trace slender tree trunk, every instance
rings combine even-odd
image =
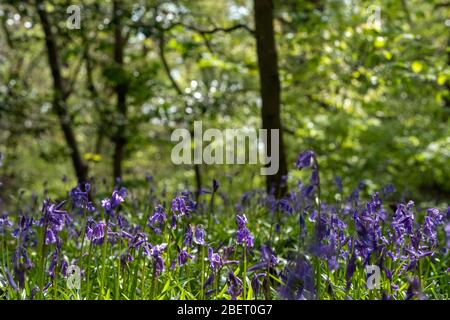
[[[163,66],[168,78],[171,83],[173,88],[176,92],[184,101],[186,106],[186,102],[184,99],[184,94],[180,87],[176,81],[171,74],[171,70],[166,58],[165,53],[165,42],[164,35],[163,31],[160,31],[159,40],[159,44],[160,56]],[[193,167],[195,175],[196,192],[195,193],[196,201],[198,201],[202,187],[202,178],[201,169],[199,164],[194,164]],[[190,129],[191,136],[193,136],[193,129]]]
[[[254,0],[255,37],[256,35],[258,63],[260,78],[260,87],[262,102],[262,125],[263,129],[279,129],[279,171],[274,175],[267,175],[266,186],[269,192],[274,188],[275,195],[279,197],[283,196],[287,190],[286,186],[283,182],[283,176],[287,176],[287,169],[283,139],[283,133],[280,115],[280,84],[278,71],[276,46],[273,23],[273,0]],[[268,139],[267,148],[268,155],[273,151],[270,139]]]
[[[447,78],[445,86],[447,90],[447,94],[445,97],[445,103],[446,121],[449,117],[450,111],[450,80],[448,79]],[[448,37],[447,40],[447,67],[450,67],[450,49],[449,51],[450,45],[450,37]]]
[[[92,59],[90,53],[89,41],[83,33],[83,40],[85,47],[84,51],[84,55],[86,74],[86,78],[87,82],[86,85],[88,92],[89,90],[90,98],[94,104],[94,108],[98,113],[101,118],[104,111],[101,106],[99,102],[99,95],[96,87],[94,83],[93,74],[93,66]],[[97,154],[101,154],[102,150],[103,142],[108,124],[103,121],[99,121],[97,129],[97,134],[96,141],[94,147],[94,152]]]
[[[122,177],[122,162],[127,141],[125,131],[126,130],[127,114],[126,97],[128,88],[125,79],[119,79],[119,82],[117,83],[115,88],[117,101],[117,115],[116,132],[114,136],[113,174],[114,180]],[[114,60],[117,66],[122,69],[123,67],[123,59],[125,42],[122,33],[121,17],[123,14],[119,0],[114,0],[113,5],[114,40]]]
[[[87,179],[88,169],[81,157],[77,141],[71,125],[71,118],[67,110],[66,101],[68,95],[64,87],[64,81],[61,74],[61,69],[56,41],[51,26],[43,1],[37,0],[36,3],[37,10],[45,36],[45,40],[50,68],[53,80],[54,95],[53,104],[53,109],[59,120],[60,125],[71,153],[71,157],[77,178],[81,182],[86,181]]]

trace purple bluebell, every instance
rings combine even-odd
[[[80,184],[72,189],[69,194],[70,198],[71,196],[73,208],[77,208],[84,209],[90,212],[96,211],[95,210],[95,208],[92,202],[90,201],[89,196],[90,189],[91,187],[89,183],[85,183],[84,186]],[[84,187],[84,191],[82,190]]]
[[[26,272],[31,269],[33,265],[28,255],[27,250],[24,246],[20,245],[19,247],[14,250],[13,259],[13,267],[15,278],[20,288],[24,288],[25,286],[25,280]]]
[[[89,218],[87,223],[86,230],[86,235],[87,239],[91,241],[95,244],[102,244],[105,236],[106,228],[106,224],[103,222],[96,223],[92,218]]]
[[[171,223],[170,225],[171,229],[176,229],[177,223],[177,216],[176,214],[172,214]]]
[[[107,215],[109,215],[111,214],[113,210],[112,208],[111,199],[107,198],[106,198],[102,200],[101,205]]]
[[[342,178],[340,176],[336,176],[334,180],[334,182],[337,188],[339,193],[342,194],[343,192],[343,185]]]
[[[120,264],[122,268],[126,267],[130,261],[131,262],[135,260],[134,259],[133,256],[129,253],[125,253],[127,254],[122,254],[120,257]]]
[[[154,263],[154,269],[156,276],[159,276],[165,269],[165,264],[164,260],[162,256],[162,252],[166,250],[167,246],[167,244],[165,243],[161,243],[163,244],[151,246],[150,251],[150,255],[152,256]]]
[[[178,215],[179,217],[190,214],[188,213],[192,211],[193,211],[195,206],[194,202],[189,199],[188,195],[182,195],[175,197],[172,201],[172,211]]]
[[[319,171],[317,167],[315,166],[314,166],[310,179],[310,184],[313,186],[318,186],[319,184],[320,179],[319,176]]]
[[[212,271],[215,272],[221,269],[223,265],[223,261],[219,254],[218,253],[214,253],[213,249],[209,247],[208,250],[208,258]]]
[[[294,300],[315,299],[314,272],[312,267],[303,257],[297,259],[296,264],[289,264],[281,275],[281,277],[284,283],[279,289],[280,296],[285,299],[290,300]]]
[[[9,220],[9,216],[5,213],[0,216],[0,234],[3,234],[4,232],[7,228],[11,228],[13,225],[11,221]]]
[[[39,291],[40,291],[38,287],[35,287],[31,290],[30,295],[30,300],[34,300],[34,298]]]
[[[402,245],[405,237],[413,234],[414,213],[412,212],[412,208],[415,202],[410,201],[407,205],[399,204],[393,218],[392,224],[391,224],[394,231],[393,235],[396,243],[397,247]]]
[[[205,231],[203,227],[204,226],[198,225],[195,228],[194,242],[199,245],[205,245]]]
[[[177,259],[179,267],[180,266],[182,266],[186,264],[188,260],[193,258],[194,257],[185,250],[186,249],[181,249],[178,254]]]
[[[437,242],[437,227],[442,224],[443,224],[443,220],[444,216],[440,213],[438,209],[434,208],[430,208],[429,210],[428,208],[423,228],[423,233],[427,241],[429,242],[430,246],[434,246]]]
[[[65,278],[67,275],[67,271],[69,266],[68,262],[64,257],[61,262],[60,270],[61,268],[61,273]]]
[[[445,226],[444,230],[446,234],[446,241],[447,239],[446,243],[447,249],[450,249],[450,222]]]
[[[227,278],[228,293],[230,294],[231,298],[231,300],[236,300],[238,296],[242,293],[243,289],[242,290],[243,285],[243,281],[236,276],[233,272],[229,272]]]
[[[186,229],[183,240],[183,246],[187,246],[191,247],[192,246],[193,238],[193,226],[190,224],[189,224]]]
[[[153,215],[149,218],[148,222],[148,226],[152,228],[155,233],[161,233],[165,222],[166,222],[167,218],[167,216],[165,212],[163,206],[159,205],[153,210]]]
[[[117,218],[117,222],[121,230],[123,230],[127,228],[128,228],[129,224],[128,220],[122,215],[118,215]]]
[[[40,221],[40,225],[44,226],[46,233],[46,244],[51,244],[56,243],[58,233],[63,230],[64,226],[71,221],[71,219],[67,212],[61,209],[66,202],[67,201],[63,201],[58,204],[51,203],[49,199],[44,201],[41,212],[43,214]]]
[[[351,280],[355,271],[356,271],[356,256],[353,252],[348,260],[346,270],[346,276],[345,274],[346,280],[346,285],[347,289],[349,289],[351,285]]]
[[[385,186],[383,186],[381,192],[382,190],[383,197],[385,197],[390,194],[395,192],[396,190],[394,185],[393,184],[389,184]]]
[[[51,282],[49,282],[45,284],[42,290],[42,292],[45,292],[43,293],[47,292],[47,290],[54,284]]]
[[[8,282],[11,287],[14,291],[18,291],[18,288],[13,278],[7,269],[5,267],[4,271]]]
[[[265,244],[261,246],[260,254],[261,252],[261,261],[248,269],[248,271],[261,270],[267,270],[275,268],[279,263],[279,261],[274,251],[270,245],[269,244]]]
[[[409,284],[406,295],[405,300],[410,300],[416,298],[416,299],[420,299],[422,298],[420,282],[418,278],[417,277],[413,277],[415,278],[408,280]]]
[[[258,296],[260,291],[260,289],[261,287],[259,278],[265,278],[266,276],[266,274],[264,273],[260,273],[258,274],[254,274],[252,279],[251,282],[252,289],[254,293],[255,296]]]
[[[110,198],[107,198],[103,199],[101,204],[106,214],[109,215],[113,216],[115,213],[115,211],[118,207],[125,199],[128,193],[126,187],[122,187],[118,190],[114,190]]]
[[[127,189],[124,187],[122,187],[118,190],[113,191],[111,198],[111,204],[113,208],[117,208],[125,199],[128,194]]]
[[[51,257],[50,264],[47,271],[50,278],[54,278],[55,274],[55,272],[58,262],[58,252],[55,251],[52,255]]]
[[[296,164],[297,169],[301,169],[306,168],[311,166],[314,156],[315,158],[315,154],[313,151],[309,150],[307,151],[305,151],[300,154],[299,155],[297,159]]]
[[[237,235],[237,243],[240,244],[244,244],[248,247],[253,247],[253,238],[248,229],[246,225],[247,225],[247,219],[245,215],[244,214],[240,215],[236,215],[236,221],[238,226]]]
[[[291,204],[289,200],[289,199],[284,198],[279,200],[278,201],[277,206],[278,210],[287,215],[291,215],[294,213],[294,209]]]

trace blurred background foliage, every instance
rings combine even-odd
[[[429,203],[446,203],[450,197],[450,139],[449,52],[450,4],[444,0],[389,0],[379,1],[345,0],[276,0],[274,21],[281,83],[282,114],[290,184],[293,189],[299,174],[293,170],[296,157],[301,150],[312,149],[319,155],[322,189],[326,197],[334,197],[333,177],[342,176],[347,193],[364,179],[368,194],[387,184],[394,184],[401,197]],[[113,129],[117,121],[126,121],[127,145],[123,162],[123,178],[129,186],[144,186],[146,177],[151,176],[160,188],[172,191],[194,184],[195,174],[190,166],[174,166],[171,162],[171,132],[178,127],[190,128],[195,120],[203,120],[203,127],[218,128],[260,127],[260,99],[252,1],[238,0],[121,1],[123,33],[126,40],[123,66],[114,62],[114,32],[111,1],[71,1],[53,0],[44,2],[58,46],[65,85],[71,91],[67,106],[83,158],[89,169],[89,175],[112,186]],[[54,196],[61,196],[76,182],[67,147],[56,117],[52,111],[53,92],[43,30],[33,1],[1,0],[0,12],[0,152],[4,154],[4,166],[0,168],[2,197],[6,202],[20,191],[33,192],[42,190],[43,181]],[[206,166],[201,165],[202,183],[208,187],[213,176],[224,184],[228,179],[240,187],[228,188],[227,192],[238,194],[264,185],[257,166],[243,165]],[[127,120],[117,118],[114,85],[127,82]],[[67,29],[67,6],[81,5],[81,29]],[[373,19],[378,9],[380,19]]]

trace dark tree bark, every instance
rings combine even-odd
[[[125,134],[127,118],[127,111],[126,98],[128,87],[125,79],[120,78],[120,79],[115,88],[117,103],[117,116],[116,131],[114,137],[113,174],[114,180],[122,177],[122,163],[127,142],[126,134]],[[119,0],[115,0],[113,3],[113,13],[114,35],[114,60],[117,67],[121,69],[123,68],[123,61],[125,42],[122,32],[121,17],[123,13]]]
[[[53,80],[54,97],[53,102],[53,109],[59,120],[60,125],[71,153],[71,157],[75,172],[79,182],[83,182],[87,180],[88,169],[81,157],[78,144],[71,123],[71,117],[67,110],[67,106],[66,101],[69,93],[64,86],[64,80],[61,73],[61,67],[59,59],[58,49],[48,16],[43,1],[37,0],[36,3],[37,10],[45,36],[45,40],[50,68]]]
[[[260,87],[262,102],[262,125],[263,129],[279,129],[280,138],[279,143],[279,171],[274,175],[267,175],[266,186],[269,192],[274,188],[275,194],[278,198],[282,196],[288,191],[282,177],[287,175],[287,169],[283,139],[283,133],[280,115],[280,84],[278,70],[277,54],[273,23],[273,0],[254,0],[255,37],[256,35],[258,63],[260,78]],[[269,138],[268,138],[267,151],[270,155],[273,149]]]
[[[447,91],[447,95],[445,97],[446,119],[445,117],[446,121],[449,117],[450,111],[450,80],[448,79],[447,78],[445,86]],[[450,45],[450,37],[448,37],[447,40],[447,66],[450,66],[450,49],[449,51]]]
[[[171,83],[173,88],[180,97],[184,99],[184,94],[180,87],[176,81],[171,74],[171,70],[166,58],[165,53],[165,43],[164,34],[161,29],[159,37],[159,46],[160,56],[163,66],[168,78]],[[200,165],[194,163],[193,167],[195,175],[196,192],[195,193],[196,201],[198,201],[201,192],[202,186],[202,177]],[[193,136],[193,128],[190,129],[191,136]]]
[[[89,41],[84,33],[82,36],[84,45],[84,56],[86,75],[86,87],[90,95],[90,99],[94,102],[94,108],[101,118],[104,114],[104,110],[99,102],[99,96],[98,91],[94,83],[93,72],[94,67],[90,51]],[[108,122],[103,121],[99,121],[97,129],[97,134],[96,141],[94,147],[95,153],[99,155],[102,151],[102,148],[105,135],[106,135],[106,131],[109,125]]]

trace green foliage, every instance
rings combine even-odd
[[[449,110],[448,21],[449,8],[440,1],[314,1],[276,0],[275,24],[282,89],[282,118],[284,123],[288,161],[291,169],[298,151],[310,148],[316,150],[320,157],[324,181],[329,182],[338,174],[351,186],[365,178],[371,191],[388,183],[394,183],[404,196],[427,201],[448,202],[450,171],[448,167],[450,152]],[[190,128],[194,120],[202,119],[205,127],[223,128],[227,127],[260,126],[260,99],[254,36],[245,29],[223,32],[204,33],[215,28],[227,28],[239,23],[253,28],[252,1],[123,1],[123,23],[127,41],[123,69],[112,62],[114,33],[110,2],[83,1],[81,30],[69,30],[65,26],[67,1],[46,1],[46,7],[55,30],[66,87],[71,90],[68,107],[74,129],[92,176],[109,177],[113,144],[111,140],[116,123],[123,120],[116,116],[114,86],[126,82],[129,88],[127,100],[128,112],[126,135],[128,142],[124,164],[126,181],[142,181],[145,172],[154,175],[155,180],[175,190],[183,178],[193,181],[194,175],[190,167],[174,167],[170,162],[170,132],[177,127]],[[4,190],[35,189],[48,180],[50,189],[57,190],[62,186],[52,177],[65,175],[73,179],[68,150],[51,107],[53,94],[42,29],[34,6],[20,1],[5,1],[0,6],[0,152],[6,154],[6,163],[1,172]],[[254,176],[258,168],[233,166],[201,167],[204,181],[214,176],[238,175],[243,189],[258,185],[262,179]],[[164,51],[170,73],[182,92],[178,93],[168,76],[161,58],[159,43],[162,32],[165,40]],[[370,25],[370,9],[376,6],[381,12],[381,26]]]

